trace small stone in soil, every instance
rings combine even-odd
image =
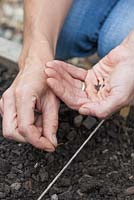
[[[4,194],[6,193],[0,192],[0,199],[5,198],[6,195]]]
[[[80,190],[82,193],[85,192],[87,193],[88,192],[95,190],[96,187],[100,188],[101,186],[100,182],[93,177],[86,174],[84,175],[83,175],[81,179],[79,181],[80,186]]]
[[[21,183],[15,182],[17,183],[13,183],[11,186],[11,189],[16,190],[18,191],[21,187]]]
[[[60,185],[62,185],[62,187],[67,187],[71,185],[71,181],[69,176],[68,178],[62,178],[60,182]]]
[[[81,115],[77,115],[74,119],[74,123],[75,127],[80,127],[82,123],[83,119],[83,116]]]
[[[68,200],[72,200],[72,193],[70,191],[66,191],[66,192],[59,194],[59,200],[64,200],[64,199]]]
[[[66,136],[66,137],[69,141],[73,141],[75,138],[77,134],[76,130],[74,129],[69,132],[68,133]]]
[[[31,190],[32,188],[32,184],[31,180],[29,180],[25,182],[24,186],[26,190]]]
[[[125,192],[126,195],[133,195],[134,193],[134,186],[127,188]]]
[[[10,192],[10,188],[6,183],[4,189],[4,190],[6,193],[7,194],[11,193]]]
[[[134,159],[134,153],[131,153],[131,158]]]
[[[55,194],[51,196],[51,200],[58,200],[58,198],[57,194]]]
[[[89,130],[96,124],[96,119],[90,116],[88,116],[83,122],[83,126]]]
[[[40,169],[39,174],[41,181],[42,182],[47,181],[49,177],[48,174],[48,173],[45,169],[41,168],[43,169]]]
[[[22,169],[23,168],[23,164],[21,162],[18,166],[18,169]]]
[[[8,171],[9,173],[10,167],[10,165],[8,161],[4,159],[0,158],[0,172],[6,174]]]

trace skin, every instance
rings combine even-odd
[[[56,133],[58,125],[58,118],[59,100],[48,86],[47,86],[45,70],[44,69],[47,62],[54,59],[56,44],[57,40],[61,27],[71,5],[72,1],[60,0],[56,1],[54,0],[48,1],[50,0],[24,0],[24,36],[23,47],[22,52],[19,59],[19,72],[16,78],[13,83],[4,93],[0,102],[0,111],[3,118],[3,133],[4,137],[15,140],[21,142],[27,142],[31,144],[37,148],[52,152],[57,145]],[[39,114],[34,115],[35,109]]]
[[[88,70],[80,69],[72,65],[68,64],[64,62],[56,61],[48,62],[45,71],[48,77],[47,83],[54,93],[71,108],[77,110],[82,114],[87,115],[92,115],[100,118],[104,118],[110,115],[114,112],[126,105],[134,105],[134,32],[131,32],[125,39],[121,44],[114,49],[107,55],[98,62],[92,69]],[[85,91],[81,90],[83,81],[86,85]],[[97,90],[96,89],[95,85],[99,85],[97,84],[104,86]]]

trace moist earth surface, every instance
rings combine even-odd
[[[94,136],[88,143],[69,167],[54,185],[43,199],[46,200],[134,200],[134,112],[133,107],[127,119],[123,119],[118,113],[108,119],[104,123]],[[28,144],[22,144],[4,139],[2,135],[2,120],[0,117],[0,200],[36,200],[43,191],[85,140],[91,132],[98,124],[99,120],[91,117],[81,116],[76,112],[69,109],[62,103],[61,105],[59,118],[58,141],[59,145],[54,153],[49,153],[36,149]],[[18,72],[12,71],[3,66],[0,66],[0,96],[10,85]]]

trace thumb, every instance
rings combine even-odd
[[[112,114],[114,112],[120,109],[122,105],[119,97],[113,96],[109,96],[104,100],[94,102],[90,102],[82,105],[79,110],[80,114],[89,115],[95,116],[99,118],[105,118]]]

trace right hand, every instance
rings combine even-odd
[[[26,142],[30,143],[37,148],[42,149],[48,151],[54,151],[56,146],[57,146],[56,133],[58,125],[58,117],[59,101],[53,93],[48,87],[46,81],[46,77],[44,67],[41,62],[37,58],[36,60],[32,59],[28,59],[24,67],[20,69],[20,71],[17,76],[13,83],[4,93],[0,102],[0,111],[3,117],[3,133],[4,137],[15,140],[21,142]],[[34,113],[35,109],[41,114],[35,119]]]

